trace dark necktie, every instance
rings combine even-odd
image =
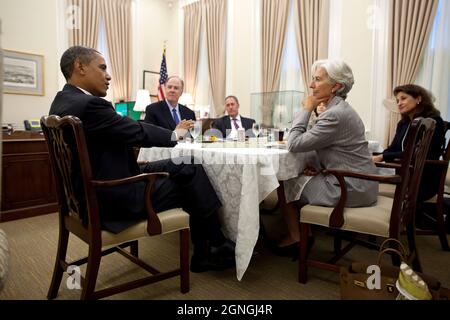
[[[237,119],[235,118],[232,119],[234,124],[235,129],[239,129],[239,124],[238,126]]]
[[[177,113],[175,108],[172,108],[172,113],[175,124],[176,125],[178,125],[180,121],[180,120]]]

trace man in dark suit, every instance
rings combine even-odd
[[[177,125],[183,127],[184,129],[188,129],[193,126],[193,122],[196,120],[195,113],[185,106],[178,103],[179,98],[182,94],[184,87],[184,83],[182,79],[176,76],[171,76],[166,80],[165,89],[166,99],[161,101],[150,104],[146,109],[146,112],[144,121],[173,131]]]
[[[254,122],[255,124],[255,120],[250,118],[246,118],[239,115],[239,102],[237,97],[230,95],[225,98],[225,108],[228,115],[222,117],[214,121],[212,126],[222,132],[222,137],[232,139],[237,138],[237,129],[242,128],[246,130],[246,136],[254,137],[254,136],[251,130]]]
[[[223,246],[229,246],[220,229],[220,224],[217,217],[217,210],[221,204],[201,165],[190,164],[192,159],[187,159],[181,164],[176,164],[170,160],[165,160],[149,163],[139,168],[132,147],[175,146],[178,137],[184,131],[177,127],[172,131],[116,114],[113,104],[101,98],[105,96],[112,76],[108,74],[104,58],[96,50],[80,46],[74,46],[65,51],[61,59],[60,65],[67,82],[62,91],[58,92],[51,106],[49,113],[61,116],[72,115],[77,117],[82,121],[88,147],[94,179],[103,180],[124,178],[134,176],[142,172],[151,172],[164,171],[169,172],[170,177],[157,180],[152,196],[153,206],[156,212],[181,207],[190,214],[191,238],[195,248],[191,263],[191,271],[198,272],[214,269],[223,269],[229,266],[229,262],[215,256],[214,261],[210,259],[209,251],[227,253]],[[145,186],[142,182],[130,185],[97,190],[102,227],[106,230],[118,233],[135,223],[146,218],[144,207],[144,192]]]

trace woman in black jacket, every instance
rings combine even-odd
[[[433,102],[434,98],[427,90],[417,85],[411,84],[395,87],[394,93],[399,111],[402,117],[397,126],[396,133],[390,145],[381,154],[373,156],[373,161],[378,162],[382,161],[391,162],[395,159],[402,158],[403,152],[406,145],[406,137],[412,120],[418,117],[431,118],[436,121],[435,129],[429,149],[427,159],[437,160],[440,156],[442,147],[445,142],[445,128],[443,120],[440,116],[440,111],[435,108]],[[419,203],[427,200],[434,196],[437,192],[440,178],[440,167],[426,164],[423,171],[421,183],[419,188],[418,199]]]

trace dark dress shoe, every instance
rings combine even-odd
[[[235,243],[230,240],[226,239],[224,243],[217,247],[213,246],[210,247],[210,254],[213,256],[228,257],[232,257],[234,260],[235,254]]]
[[[282,247],[276,246],[274,251],[276,255],[282,256],[285,257],[292,257],[293,261],[297,260],[299,256],[299,248],[300,244],[301,243],[297,242],[290,245]],[[308,246],[307,253],[309,253],[315,241],[315,237],[313,236],[309,236],[308,239]]]
[[[296,253],[298,256],[299,246],[299,242],[298,242],[293,243],[293,244],[281,247],[279,246],[275,246],[274,249],[274,253],[279,256],[286,257],[293,257]]]

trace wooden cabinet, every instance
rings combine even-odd
[[[55,212],[58,210],[55,184],[46,143],[43,135],[37,132],[17,131],[10,135],[3,134],[2,177],[2,197],[0,221],[6,221],[29,217],[47,213]]]

